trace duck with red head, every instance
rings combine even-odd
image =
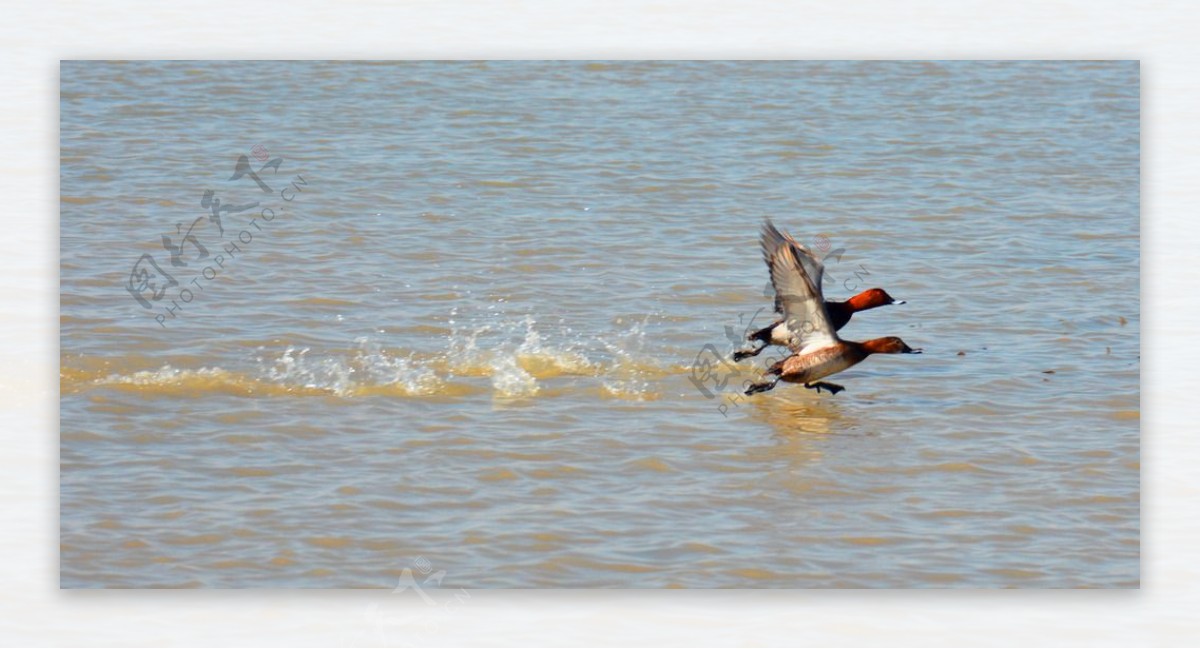
[[[907,303],[902,300],[895,300],[883,288],[872,288],[858,294],[843,302],[826,302],[835,330],[840,330],[851,318],[853,314],[888,305],[901,305]]]
[[[921,349],[913,349],[897,337],[878,338],[863,342],[845,341],[837,337],[833,314],[822,297],[821,284],[824,268],[810,252],[779,231],[769,221],[764,225],[762,244],[777,297],[777,304],[784,317],[782,321],[792,335],[787,344],[794,354],[771,366],[764,375],[776,377],[770,381],[751,385],[746,391],[746,395],[771,389],[780,381],[802,384],[819,392],[823,388],[835,394],[845,388],[819,380],[858,364],[871,355],[885,353],[920,353]],[[859,310],[896,303],[883,289],[871,289],[847,301]]]
[[[780,361],[767,370],[765,375],[777,377],[768,384],[755,384],[745,392],[749,394],[770,389],[779,381],[802,384],[819,392],[823,387],[833,394],[844,390],[842,386],[820,381],[820,379],[845,370],[861,362],[872,354],[898,354],[903,353],[920,354],[923,350],[911,348],[898,337],[885,337],[859,342],[838,340],[837,344],[806,353],[794,354]]]
[[[845,342],[844,344],[856,346],[862,349],[865,354],[864,357],[873,354],[919,353],[923,353],[921,349],[914,349],[908,346],[900,337],[891,336],[868,340],[861,343]]]
[[[844,301],[828,301],[824,303],[835,331],[842,329],[850,320],[855,313],[893,304],[898,305],[906,304],[905,300],[895,300],[883,288],[873,288],[862,292]],[[732,357],[735,362],[756,356],[770,345],[789,346],[795,337],[793,333],[787,326],[786,320],[782,318],[767,326],[746,336],[748,340],[763,342],[762,346],[753,349],[735,351]],[[777,300],[777,311],[781,309]]]

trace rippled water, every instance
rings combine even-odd
[[[61,78],[61,578],[64,587],[394,587],[408,575],[456,587],[1130,587],[1139,584],[1139,84],[1137,63],[585,63],[137,63],[63,63]],[[764,215],[820,250],[829,250],[827,295],[838,300],[875,285],[909,303],[860,314],[840,333],[851,340],[898,334],[925,355],[876,357],[834,379],[848,390],[833,397],[789,385],[745,400],[737,392],[767,358],[727,365],[734,337],[771,315],[756,237]],[[220,201],[221,232],[201,202],[207,189]],[[267,190],[236,168],[242,154]],[[182,248],[174,266],[161,237]]]

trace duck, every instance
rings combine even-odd
[[[835,331],[842,329],[856,313],[888,305],[904,305],[906,301],[896,300],[881,288],[870,288],[844,301],[825,301],[825,306],[828,311],[832,325]],[[788,346],[795,336],[787,326],[787,320],[781,317],[770,325],[748,335],[746,340],[762,342],[762,346],[746,350],[738,350],[733,353],[732,358],[736,362],[757,356],[768,347],[773,345]],[[777,296],[775,303],[776,312],[782,314],[780,301]],[[793,244],[798,245],[789,236],[783,233]]]
[[[781,231],[768,219],[763,226],[761,243],[775,292],[777,309],[788,334],[786,343],[792,354],[769,367],[763,374],[764,380],[750,385],[745,392],[746,396],[771,390],[781,381],[801,384],[820,393],[823,388],[834,395],[844,390],[843,386],[826,382],[822,379],[850,368],[874,354],[919,354],[924,350],[911,348],[900,337],[891,336],[859,342],[842,340],[837,334],[833,316],[823,296],[822,285],[824,266],[809,250]]]

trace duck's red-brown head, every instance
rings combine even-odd
[[[902,340],[898,337],[887,337],[874,339],[863,342],[862,347],[870,354],[878,354],[885,353],[889,354],[906,353],[922,353],[921,349],[915,349],[910,347]]]
[[[903,300],[895,300],[883,288],[871,288],[856,295],[848,300],[849,304],[855,312],[892,304],[905,304]]]

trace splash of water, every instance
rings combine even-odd
[[[609,395],[621,398],[642,401],[656,398],[660,396],[651,388],[651,379],[662,375],[664,369],[653,361],[651,355],[646,353],[646,328],[649,318],[648,316],[617,338],[615,343],[600,341],[613,357],[613,362],[601,380],[602,387]]]
[[[320,358],[309,358],[310,347],[298,350],[290,346],[277,358],[266,364],[261,356],[257,358],[264,379],[277,384],[324,390],[340,396],[349,396],[380,387],[388,387],[401,394],[408,395],[433,394],[443,386],[443,382],[431,369],[412,358],[392,355],[366,337],[356,339],[357,347],[352,357],[346,359],[335,356]]]
[[[520,320],[490,323],[471,328],[455,329],[446,340],[444,351],[423,354],[392,351],[368,337],[357,338],[353,350],[321,354],[310,347],[289,346],[274,355],[259,346],[255,371],[240,373],[220,368],[180,369],[166,365],[159,369],[122,374],[73,372],[64,367],[64,389],[71,390],[93,384],[168,393],[215,391],[243,395],[279,395],[330,394],[346,397],[380,394],[403,396],[440,395],[454,396],[477,391],[469,379],[486,379],[496,397],[529,397],[543,393],[544,383],[551,380],[586,388],[589,382],[598,382],[601,394],[619,399],[644,400],[658,398],[654,388],[658,380],[677,370],[657,364],[646,350],[648,317],[614,336],[585,336],[564,327],[548,341],[547,332],[531,315]]]

